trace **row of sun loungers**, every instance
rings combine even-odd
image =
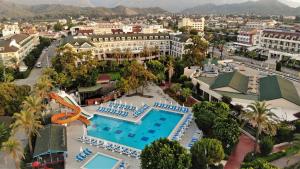
[[[182,113],[188,113],[189,111],[190,110],[186,107],[180,106],[171,105],[157,102],[155,102],[154,105],[154,107],[156,107],[168,110],[176,111]]]
[[[118,153],[127,155],[138,159],[139,157],[140,159],[140,151],[123,146],[118,144],[112,143],[105,141],[105,142],[99,139],[95,139],[87,136],[81,136],[83,137],[79,137],[77,140],[81,141],[83,143],[89,144],[91,145],[99,148],[103,148],[109,150],[113,152],[118,152]]]
[[[178,129],[172,138],[172,140],[176,140],[179,141],[188,127],[190,123],[191,122],[193,117],[192,114],[189,114],[183,122],[179,127]]]
[[[109,103],[109,107],[119,109],[123,109],[131,111],[136,111],[137,108],[135,106],[124,104],[122,104],[111,102]]]
[[[84,160],[90,155],[92,154],[92,151],[87,148],[83,150],[83,151],[76,155],[75,160],[76,158],[76,161],[80,162]]]
[[[200,132],[194,134],[191,140],[187,146],[188,149],[190,149],[193,145],[195,142],[199,141],[202,137],[203,136],[202,131],[198,131]]]
[[[133,114],[134,117],[137,117],[146,112],[146,111],[151,107],[146,104],[145,104],[135,112]]]
[[[100,106],[97,110],[101,112],[110,113],[114,115],[125,117],[127,117],[129,113],[125,111],[113,109],[111,108],[101,107]]]

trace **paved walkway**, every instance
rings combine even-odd
[[[240,138],[239,136],[239,142],[230,156],[228,161],[226,164],[224,169],[239,169],[245,157],[248,153],[253,151],[254,147],[255,141],[253,140],[249,137],[244,134],[241,134]]]
[[[300,160],[300,155],[298,154],[295,155],[287,157],[284,157],[277,160],[271,162],[271,164],[279,168],[283,168],[291,166],[299,162]],[[300,167],[299,165],[298,167]]]

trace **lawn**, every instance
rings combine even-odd
[[[111,77],[111,81],[112,79],[113,81],[121,79],[121,76],[119,72],[111,72],[107,74]]]

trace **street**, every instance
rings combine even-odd
[[[41,62],[42,68],[38,68],[34,67],[31,71],[29,76],[25,79],[16,79],[14,82],[18,85],[27,85],[34,86],[36,83],[38,79],[42,74],[42,72],[43,68],[50,67],[51,67],[51,60],[56,54],[56,46],[59,42],[58,41],[54,41],[49,47],[44,49],[39,58],[37,62]]]

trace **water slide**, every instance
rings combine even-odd
[[[61,124],[66,124],[76,120],[80,120],[82,122],[86,125],[90,125],[90,122],[85,116],[81,115],[81,109],[80,107],[75,105],[68,102],[63,98],[57,94],[53,92],[52,91],[49,95],[51,98],[55,100],[60,104],[68,108],[73,110],[74,112],[69,113],[67,112],[62,112],[58,114],[56,114],[51,117],[51,121],[52,123]]]

